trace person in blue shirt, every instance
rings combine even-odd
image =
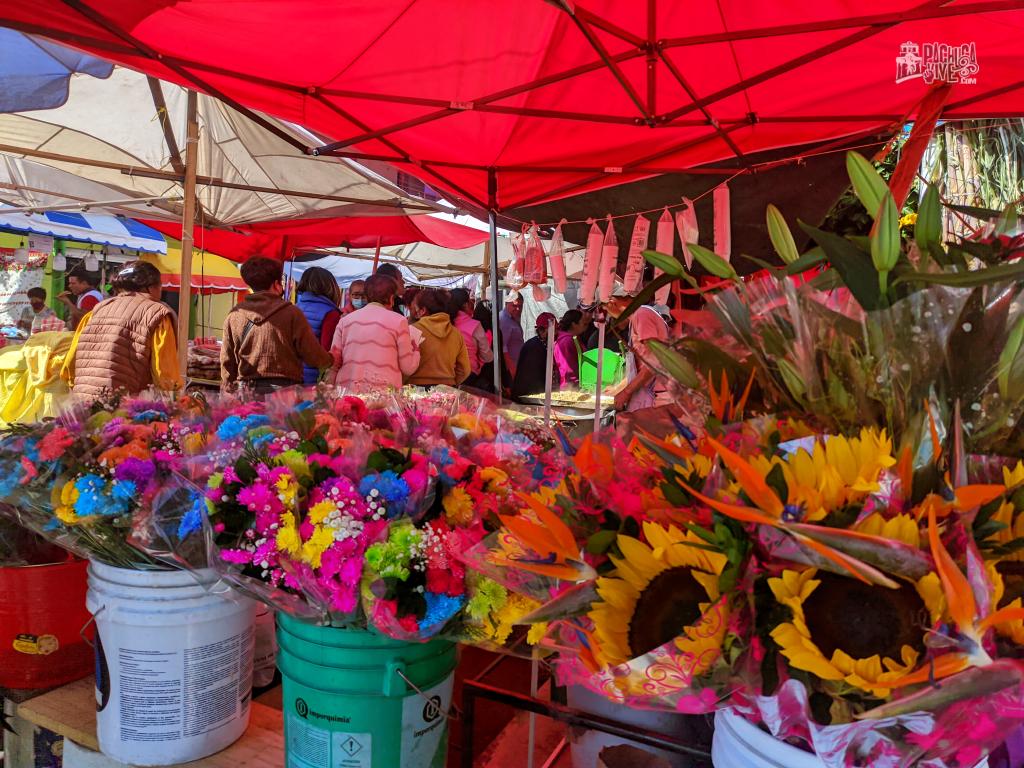
[[[319,267],[310,267],[303,273],[298,286],[298,295],[296,304],[308,321],[313,332],[325,350],[330,351],[334,333],[342,314],[340,307],[342,296],[340,287],[332,274],[326,269]],[[319,370],[303,364],[303,384],[312,385],[317,383],[319,376]]]

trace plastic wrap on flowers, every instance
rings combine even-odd
[[[499,601],[498,587],[478,574],[468,575],[455,554],[476,544],[485,534],[484,518],[488,510],[498,510],[509,495],[515,463],[472,462],[463,453],[471,444],[458,445],[447,420],[463,410],[480,410],[465,398],[413,402],[389,396],[363,399],[332,390],[298,390],[267,403],[219,402],[211,406],[219,424],[193,481],[207,468],[200,497],[183,480],[177,491],[170,490],[163,528],[179,551],[195,546],[192,537],[203,535],[210,548],[210,563],[241,590],[294,615],[340,626],[370,627],[403,640],[426,640],[441,633],[449,637],[463,636]]]
[[[927,768],[974,768],[1012,732],[1024,723],[1024,689],[1020,688],[1021,672],[1017,662],[996,662],[1004,667],[993,671],[1003,678],[1002,683],[978,690],[978,697],[955,703],[935,713],[923,711],[838,725],[819,725],[813,716],[806,689],[798,680],[785,681],[773,696],[738,697],[731,702],[739,712],[755,722],[761,722],[775,738],[806,745],[830,768],[900,768],[911,765]]]
[[[0,438],[0,461],[4,478],[0,493],[4,501],[3,514],[77,555],[128,568],[168,567],[133,544],[134,530],[145,523],[151,501],[168,477],[179,470],[188,455],[203,448],[207,414],[200,402],[188,398],[175,403],[142,397],[97,402],[90,407],[80,406],[55,420],[6,430]]]

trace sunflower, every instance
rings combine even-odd
[[[750,464],[765,478],[776,466],[780,467],[789,490],[789,497],[786,501],[789,506],[806,510],[805,520],[814,521],[824,518],[829,512],[860,501],[869,494],[879,489],[878,478],[882,471],[894,465],[896,461],[892,454],[892,443],[883,430],[863,429],[858,437],[829,436],[823,441],[816,441],[810,453],[801,447],[786,458],[757,456],[750,459]]]
[[[694,676],[706,672],[715,654],[707,654],[708,649],[718,650],[724,637],[726,621],[720,621],[712,633],[696,627],[711,605],[720,599],[718,580],[727,561],[724,555],[690,546],[703,542],[691,533],[645,521],[643,529],[648,545],[632,537],[620,535],[617,540],[622,557],[611,556],[616,569],[613,576],[597,579],[597,592],[602,600],[593,605],[589,615],[594,624],[594,658],[601,665],[618,665],[656,649],[673,640],[680,651],[693,654],[693,658],[700,660],[693,670]]]
[[[801,572],[786,569],[779,578],[769,579],[769,586],[777,601],[791,610],[791,620],[775,627],[770,634],[792,666],[828,681],[841,681],[877,697],[886,698],[890,690],[877,684],[898,679],[912,671],[925,651],[924,641],[932,617],[942,613],[941,589],[937,579],[923,578],[917,585],[905,584],[894,590],[863,583],[854,579],[811,568]]]

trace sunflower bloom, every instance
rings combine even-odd
[[[593,605],[589,615],[594,623],[594,657],[599,665],[618,665],[656,649],[673,640],[680,651],[700,660],[693,669],[693,675],[704,674],[714,660],[724,638],[726,621],[719,621],[713,632],[696,631],[705,613],[720,597],[718,579],[727,561],[723,555],[690,546],[702,542],[695,534],[645,521],[643,529],[648,544],[621,534],[617,541],[623,557],[611,556],[616,569],[612,576],[597,579],[597,591],[601,601]]]

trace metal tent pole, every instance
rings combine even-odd
[[[497,205],[497,177],[496,172],[493,168],[488,170],[488,216],[491,254],[490,263],[490,277],[492,296],[492,344],[494,359],[494,380],[495,392],[500,401],[502,397],[501,357],[502,351],[500,341],[500,322],[499,318],[501,299],[501,290],[499,281],[497,243],[496,211]]]
[[[196,205],[196,181],[198,150],[197,97],[196,91],[188,90],[187,95],[187,113],[184,194],[182,226],[180,277],[177,336],[177,342],[180,368],[183,376],[187,371],[187,366],[191,303],[191,281],[194,238],[193,234]]]
[[[596,402],[595,407],[593,429],[595,436],[600,430],[602,415],[603,367],[603,361],[605,345],[606,317],[604,308],[600,309],[597,321],[598,333],[598,352],[596,374],[595,397]]]

